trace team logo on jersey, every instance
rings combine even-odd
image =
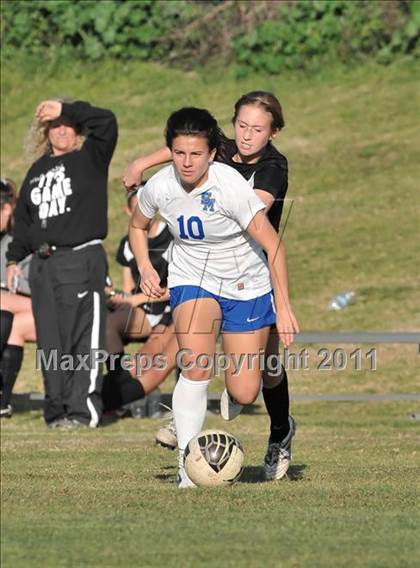
[[[212,193],[209,191],[207,191],[201,194],[201,204],[203,207],[203,211],[209,211],[214,212],[214,208],[215,198],[212,197]]]

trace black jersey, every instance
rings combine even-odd
[[[169,248],[173,239],[166,223],[164,228],[154,237],[148,239],[148,247],[150,260],[153,267],[158,273],[160,278],[160,283],[163,288],[167,288]],[[135,287],[132,291],[133,294],[140,292],[140,277],[135,258],[133,254],[129,242],[127,235],[120,242],[116,257],[117,262],[122,266],[130,268],[132,277],[135,283]],[[142,308],[148,313],[155,314],[163,313],[169,302],[152,302],[154,303],[141,304]]]
[[[272,195],[275,200],[270,209],[267,216],[276,231],[278,231],[285,197],[288,187],[288,166],[287,159],[270,143],[268,143],[264,152],[258,162],[252,164],[240,163],[233,161],[233,156],[238,152],[235,140],[227,140],[225,149],[225,157],[220,160],[237,170],[248,182],[253,188],[266,191]]]
[[[32,165],[25,178],[18,198],[15,214],[14,237],[7,254],[8,260],[20,261],[28,254],[37,250],[43,242],[60,247],[73,247],[95,239],[104,239],[107,233],[107,191],[108,169],[117,140],[117,124],[114,114],[108,110],[94,107],[84,102],[78,101],[70,104],[63,103],[61,115],[80,127],[87,134],[82,149],[69,152],[59,156],[45,154]]]

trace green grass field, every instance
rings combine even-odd
[[[295,403],[292,408],[299,425],[290,480],[275,484],[262,483],[260,468],[266,445],[267,419],[261,407],[255,415],[244,415],[227,427],[243,441],[246,453],[246,469],[242,481],[230,489],[177,491],[174,486],[176,456],[152,445],[158,420],[125,420],[93,432],[56,434],[45,429],[39,412],[20,413],[2,425],[2,566],[223,566],[340,567],[412,567],[419,566],[418,527],[419,422],[411,421],[407,415],[419,411],[419,402],[408,402]],[[98,66],[75,64],[70,68],[50,63],[37,68],[18,61],[2,65],[2,175],[21,181],[26,167],[21,157],[21,143],[37,101],[51,96],[71,95],[114,109],[120,122],[120,139],[110,173],[110,233],[106,243],[113,279],[118,285],[120,274],[112,256],[127,224],[120,178],[126,162],[161,145],[165,120],[172,109],[191,104],[210,108],[228,134],[233,103],[243,93],[254,88],[274,90],[284,105],[287,127],[277,139],[277,147],[289,157],[291,215],[285,231],[293,302],[302,330],[349,330],[414,331],[420,328],[420,287],[418,264],[420,203],[418,192],[420,141],[417,130],[419,98],[418,63],[406,61],[387,67],[368,65],[350,70],[326,69],[322,75],[307,77],[297,74],[235,80],[231,70],[187,73],[154,65],[102,63]],[[344,370],[319,371],[319,346],[308,346],[309,370],[289,372],[292,394],[351,393],[418,393],[420,355],[415,345],[362,346],[364,364],[359,372],[349,363]],[[16,392],[41,391],[41,377],[34,369],[34,349],[29,345]],[[342,312],[328,312],[327,303],[335,293],[355,289],[357,302]],[[371,371],[365,355],[372,346],[377,348],[377,371]],[[209,417],[208,427],[225,427],[219,417]],[[348,356],[357,346],[343,346]],[[220,378],[211,387],[220,392]],[[163,390],[171,391],[170,380]]]
[[[3,498],[3,565],[17,568],[30,566],[55,567],[190,566],[351,567],[416,567],[419,561],[418,530],[418,426],[406,417],[413,408],[411,403],[306,403],[295,405],[294,411],[298,424],[291,478],[277,483],[261,482],[261,461],[265,451],[267,418],[262,411],[254,416],[240,416],[228,429],[242,439],[246,453],[245,471],[241,481],[231,488],[177,490],[174,485],[176,458],[174,454],[153,445],[153,436],[157,423],[152,419],[126,420],[94,432],[58,433],[46,432],[38,413],[27,413],[3,425]],[[209,427],[222,427],[221,418],[213,417],[207,420]]]

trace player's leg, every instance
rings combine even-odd
[[[138,352],[137,357],[139,361],[139,367],[141,371],[141,375],[137,377],[141,383],[146,394],[150,393],[154,390],[165,380],[175,367],[178,350],[178,343],[174,323],[168,326],[158,325],[153,330],[148,339]],[[137,368],[133,370],[137,372]]]
[[[1,412],[0,416],[11,416],[12,410],[10,403],[11,394],[23,361],[23,351],[24,343],[28,341],[34,342],[36,340],[35,325],[31,309],[27,312],[19,312],[14,316],[12,328],[9,336],[7,345],[4,347],[0,363],[0,372],[2,379]]]
[[[0,357],[2,352],[8,341],[9,336],[12,328],[14,314],[8,310],[2,309],[0,311]]]
[[[20,294],[13,294],[9,292],[2,290],[0,293],[0,299],[1,309],[8,311],[14,314],[22,312],[26,312],[31,309],[31,298]]]
[[[262,360],[269,327],[274,323],[276,318],[273,306],[273,297],[271,292],[253,299],[242,301],[222,300],[223,316],[223,330],[228,338],[229,332],[234,334],[238,333],[244,337],[244,342],[232,362],[249,368],[258,383],[258,390],[260,386],[260,382],[262,366]],[[240,414],[247,398],[246,394],[240,390],[246,387],[232,379],[237,373],[234,368],[227,376],[226,388],[222,393],[220,405],[222,417],[226,420],[231,420]],[[248,392],[252,396],[252,389]]]
[[[102,395],[105,411],[114,410],[124,405],[143,398],[158,387],[167,377],[175,367],[176,355],[178,351],[178,346],[173,323],[169,326],[159,325],[154,328],[150,336],[133,359],[133,365],[131,370],[121,368],[118,364],[116,369],[108,373],[104,380]]]
[[[286,473],[290,465],[292,440],[295,430],[295,424],[293,418],[289,414],[289,394],[287,373],[281,364],[279,355],[280,345],[276,329],[271,329],[265,352],[265,363],[263,373],[263,395],[266,408],[270,418],[270,433],[267,450],[264,460],[264,468],[266,480],[281,479]],[[275,360],[275,365],[266,363]]]
[[[212,371],[211,361],[214,356],[217,336],[219,331],[221,315],[220,306],[215,299],[208,297],[197,298],[178,304],[173,311],[174,320],[181,357],[181,374],[174,390],[172,405],[178,441],[179,457],[178,486],[184,488],[192,485],[186,475],[183,466],[184,451],[189,441],[202,430],[207,407],[207,391]],[[171,289],[171,302],[174,295]]]
[[[119,305],[113,311],[109,311],[107,315],[106,337],[107,347],[109,353],[119,354],[124,352],[124,339],[138,339],[143,337],[147,337],[151,334],[152,329],[147,319],[146,314],[141,308],[131,308],[127,305]]]
[[[264,328],[245,333],[222,333],[224,354],[229,356],[230,364],[225,374],[226,389],[229,394],[235,401],[241,405],[252,404],[258,396],[261,386],[261,373],[259,361],[260,354],[266,345],[269,330],[268,326]]]
[[[143,398],[146,394],[141,384],[137,379],[134,368],[132,371],[122,367],[121,363],[124,352],[125,341],[130,338],[137,339],[141,337],[147,337],[152,333],[152,329],[147,319],[144,311],[140,308],[131,309],[129,305],[117,305],[115,309],[107,312],[106,333],[106,340],[107,350],[110,355],[107,362],[108,372],[104,377],[102,391],[103,411],[111,411],[119,408],[124,405]]]

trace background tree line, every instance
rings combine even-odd
[[[48,54],[52,57],[70,56],[88,60],[99,60],[105,57],[126,60],[132,59],[163,62],[191,69],[209,62],[220,64],[235,63],[239,74],[244,75],[254,70],[276,75],[286,69],[310,69],[334,60],[347,63],[373,58],[385,65],[402,54],[419,55],[418,40],[420,33],[420,2],[416,0],[236,0],[71,0],[2,0],[1,29],[1,43],[4,57],[12,56],[18,50],[30,55]]]

